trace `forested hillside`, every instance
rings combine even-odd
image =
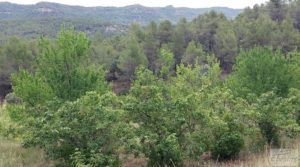
[[[53,3],[41,2],[34,5],[21,5],[4,2],[0,2],[0,36],[1,40],[6,40],[7,37],[15,35],[24,37],[35,38],[42,34],[53,38],[59,30],[60,25],[65,24],[74,26],[77,31],[82,31],[87,33],[91,36],[98,32],[106,36],[118,35],[125,31],[132,22],[136,22],[142,25],[146,25],[151,21],[159,22],[165,20],[169,20],[174,24],[184,17],[188,20],[191,20],[200,14],[213,10],[224,13],[229,18],[234,18],[243,10],[237,9],[232,9],[223,7],[207,8],[196,9],[188,8],[176,8],[171,6],[155,8],[140,6],[142,5],[135,5],[123,7],[89,7],[71,6]]]
[[[54,3],[46,2],[41,2],[34,5],[22,5],[14,4],[6,2],[0,2],[0,15],[1,20],[32,19],[52,17],[65,18],[84,18],[95,19],[95,18],[107,21],[110,21],[121,24],[129,24],[134,21],[144,25],[152,21],[156,21],[169,20],[174,23],[180,20],[180,18],[184,17],[189,20],[193,19],[195,17],[200,14],[213,10],[224,13],[228,18],[234,18],[243,10],[239,9],[233,9],[225,7],[199,8],[177,8],[172,6],[162,7],[147,7],[139,5],[138,4],[129,6],[121,7],[90,7],[72,6]]]
[[[212,11],[202,14],[191,20],[183,18],[174,24],[173,20],[152,21],[145,25],[133,22],[125,32],[117,36],[105,37],[100,32],[89,37],[87,33],[77,31],[73,28],[57,25],[60,29],[55,38],[44,37],[29,39],[18,37],[11,37],[0,46],[0,91],[5,98],[6,104],[4,111],[9,117],[9,126],[0,123],[0,135],[10,138],[19,139],[25,147],[38,147],[44,150],[51,159],[61,166],[88,167],[123,166],[133,159],[140,159],[138,166],[161,167],[202,166],[208,158],[217,162],[239,159],[243,155],[263,152],[265,148],[285,146],[292,142],[297,142],[300,132],[300,22],[300,1],[271,0],[265,4],[246,9],[233,19],[220,12]]]

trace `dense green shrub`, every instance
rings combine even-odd
[[[171,134],[161,141],[157,141],[154,143],[149,143],[145,144],[147,145],[145,152],[146,156],[150,159],[148,163],[148,167],[165,166],[183,166],[183,160],[182,151],[179,144],[177,139],[176,134]]]
[[[49,86],[44,80],[43,77],[39,76],[35,76],[31,75],[28,71],[22,70],[17,74],[12,75],[12,79],[13,89],[14,93],[19,97],[26,106],[31,107],[38,105],[42,105],[46,103],[47,101],[52,99],[54,96],[53,91]]]
[[[289,137],[295,136],[299,131],[299,126],[296,122],[298,109],[297,100],[297,93],[293,90],[293,97],[289,96],[291,90],[299,87],[299,81],[298,77],[299,73],[299,55],[294,52],[285,56],[280,50],[274,51],[270,48],[263,48],[257,47],[247,52],[244,51],[237,57],[237,61],[234,67],[234,71],[227,81],[227,85],[236,97],[240,97],[244,99],[253,106],[256,113],[257,122],[256,123],[259,128],[261,133],[264,138],[266,143],[276,145],[280,145],[280,139],[283,135],[290,134]]]
[[[141,69],[137,73],[138,78],[135,82],[132,88],[129,96],[127,97],[126,102],[125,110],[127,111],[130,118],[133,122],[139,124],[139,128],[135,130],[138,138],[140,138],[141,150],[149,160],[148,166],[182,166],[182,160],[180,147],[176,135],[172,134],[170,129],[174,127],[174,123],[177,123],[171,120],[175,120],[174,113],[170,109],[169,101],[165,100],[168,95],[163,93],[163,92],[167,93],[166,87],[162,84],[164,83],[160,81],[149,70]]]
[[[228,80],[228,85],[232,90],[235,95],[241,97],[251,100],[249,97],[250,93],[259,97],[262,94],[270,91],[274,91],[277,95],[282,96],[287,96],[289,89],[291,85],[295,85],[292,74],[289,70],[289,59],[286,59],[282,52],[278,51],[274,52],[271,48],[262,48],[258,47],[251,50],[246,52],[246,51],[241,52],[237,58],[233,73]]]
[[[282,135],[286,135],[290,137],[294,137],[300,131],[299,126],[297,122],[296,112],[298,112],[297,107],[293,103],[292,97],[283,98],[278,96],[273,92],[268,92],[262,95],[258,100],[257,104],[255,104],[257,112],[259,113],[258,124],[263,136],[268,144],[272,144],[278,146],[279,146],[280,142],[280,138]]]
[[[239,154],[244,145],[244,141],[242,137],[239,133],[233,132],[228,132],[230,133],[225,133],[220,136],[215,142],[212,149],[212,154],[214,158],[219,160],[236,158]]]
[[[253,113],[246,102],[234,98],[229,90],[220,88],[221,84],[219,81],[217,64],[213,63],[205,74],[203,69],[198,65],[186,67],[183,65],[177,67],[177,75],[168,79],[173,81],[171,84],[156,76],[150,71],[142,68],[137,71],[137,77],[125,102],[125,108],[131,121],[139,125],[135,133],[139,139],[138,144],[141,148],[142,153],[149,158],[149,166],[183,166],[183,159],[199,159],[202,154],[206,152],[217,148],[223,159],[231,158],[238,155],[243,146],[243,135],[247,135],[251,130],[251,125],[255,117]],[[231,144],[230,149],[235,147],[232,153],[220,146],[226,142]],[[228,136],[219,136],[227,132]],[[216,142],[210,139],[216,138]],[[239,135],[230,134],[234,132]]]
[[[50,118],[44,118],[43,124],[36,132],[32,132],[32,138],[27,140],[34,144],[36,143],[46,149],[47,153],[55,158],[62,158],[69,164],[73,163],[71,156],[77,152],[80,151],[84,158],[83,162],[86,164],[90,164],[93,166],[118,166],[119,162],[117,149],[120,144],[124,128],[120,119],[120,111],[113,109],[119,105],[117,98],[115,95],[109,93],[101,96],[94,92],[91,92],[74,102],[67,102],[50,116]]]

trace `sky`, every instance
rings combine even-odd
[[[235,8],[244,8],[249,6],[251,7],[256,4],[260,4],[265,2],[268,0],[3,0],[5,1],[0,0],[0,2],[8,1],[9,2],[20,4],[34,4],[40,1],[56,2],[58,3],[71,5],[90,6],[125,6],[135,4],[140,4],[145,6],[154,7],[161,7],[169,5],[173,5],[175,7],[189,7],[193,8],[210,7],[217,6]]]

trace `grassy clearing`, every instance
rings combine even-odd
[[[0,167],[49,167],[54,165],[50,161],[46,160],[46,157],[43,151],[39,149],[33,149],[35,148],[27,149],[23,148],[20,144],[20,143],[0,138]]]
[[[220,162],[215,160],[212,160],[210,153],[205,153],[202,157],[200,161],[197,161],[185,162],[184,167],[275,167],[276,165],[282,167],[278,164],[274,164],[274,161],[271,161],[272,157],[270,154],[270,150],[274,148],[265,147],[263,150],[258,153],[249,153],[251,152],[245,150],[240,154],[240,158],[236,160],[228,161],[224,162],[224,161]],[[287,149],[298,150],[298,166],[300,167],[300,138],[296,139],[291,139],[286,138],[282,140],[282,142],[281,149]],[[132,157],[122,166],[125,167],[138,167],[143,166],[141,165],[147,166],[146,159],[144,158],[138,158]],[[297,167],[288,163],[283,167]],[[287,162],[290,159],[286,159]]]
[[[220,163],[220,162],[213,161],[209,161],[207,162],[203,165],[188,165],[186,166],[201,167],[273,167],[274,165],[280,166],[277,164],[273,164],[275,163],[271,161],[270,148],[266,148],[264,152],[253,154],[248,154],[242,155],[242,156],[239,160],[224,162]],[[281,147],[284,149],[289,149],[298,150],[298,166],[300,166],[300,141],[299,139],[295,141],[289,141],[283,146]],[[292,167],[289,163],[286,166]]]
[[[245,153],[237,160],[224,162],[220,162],[212,160],[211,161],[208,154],[203,160],[196,162],[186,162],[184,166],[185,167],[274,167],[274,164],[272,164],[270,152],[270,148],[265,148],[265,151],[264,151],[260,153],[253,154]],[[146,166],[146,159],[144,158],[136,158],[132,156],[133,157],[129,157],[129,160],[123,164],[123,167],[135,167]],[[298,166],[300,167],[300,140],[298,139],[299,140],[293,142],[291,141],[287,144],[281,148],[288,148],[298,150],[298,156],[299,154],[298,162]],[[285,167],[296,167],[294,166],[288,165]]]

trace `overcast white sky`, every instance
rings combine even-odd
[[[135,4],[140,4],[145,6],[149,6],[153,7],[162,6],[172,5],[176,7],[193,7],[191,8],[207,7],[218,6],[236,8],[243,8],[248,6],[252,6],[251,7],[255,4],[260,4],[265,2],[268,0],[44,0],[46,1],[72,5],[89,6],[123,6]],[[24,4],[34,4],[42,0],[4,0],[4,1],[8,1],[13,3]],[[0,0],[0,2],[4,2],[1,0]]]

